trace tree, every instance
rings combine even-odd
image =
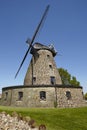
[[[62,69],[64,68],[60,68],[58,69],[62,82],[62,83],[66,85],[66,84],[70,84],[71,75],[67,72],[69,71]]]
[[[77,81],[76,77],[73,76],[71,80],[70,81],[71,85],[78,86],[81,84],[79,83],[81,82]]]
[[[66,85],[80,86],[80,82],[78,81],[77,80],[75,76],[71,76],[71,74],[66,70],[62,68],[59,68],[58,70],[63,84]]]
[[[87,93],[84,94],[84,99],[87,100]]]

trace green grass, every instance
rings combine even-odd
[[[38,125],[41,124],[45,124],[47,128],[47,130],[87,130],[87,107],[79,108],[72,108],[56,109],[51,109],[47,108],[49,109],[41,108],[20,108],[6,107],[0,106],[0,111],[6,111],[6,112],[11,114],[14,111],[18,112],[16,113],[20,113],[24,116],[29,116],[36,121]]]

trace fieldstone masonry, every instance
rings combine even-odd
[[[60,85],[48,86],[50,85],[44,86],[39,85],[37,86],[15,86],[11,87],[3,88],[3,91],[1,103],[3,105],[11,106],[24,107],[51,107],[49,108],[56,107],[78,107],[83,106],[85,105],[83,99],[82,87],[66,86]],[[46,96],[44,99],[40,97],[40,92],[45,92]],[[71,96],[68,100],[68,98],[66,94],[66,92],[70,92]],[[22,92],[23,94],[22,98],[19,98],[19,92]],[[7,98],[6,96],[7,93]]]
[[[53,77],[55,77],[55,84],[62,84],[62,82],[57,68],[53,57],[52,52],[48,50],[42,50],[44,49],[38,51],[39,57],[37,57],[37,55],[32,57],[32,59],[28,68],[24,81],[24,85],[32,85],[32,72],[33,74],[33,77],[37,78],[36,79],[33,83],[33,85],[39,84],[40,85],[44,84],[47,85],[51,84],[50,79],[51,75]],[[32,71],[32,66],[33,68],[33,72]]]
[[[36,126],[35,125],[35,121],[31,119],[29,118],[31,117],[22,117],[22,115],[18,114],[15,112],[14,112],[10,115],[5,112],[1,112],[0,115],[0,130],[46,130],[46,126],[44,125]],[[42,126],[44,126],[45,129],[42,129]]]

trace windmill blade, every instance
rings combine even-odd
[[[39,24],[38,25],[34,34],[30,43],[28,44],[30,45],[26,53],[25,54],[25,55],[22,61],[16,74],[15,77],[16,78],[25,60],[27,56],[30,49],[31,48],[37,34],[40,28],[42,23],[45,18],[50,6],[48,5],[46,8],[44,13],[41,19]]]
[[[16,74],[15,77],[16,78],[24,62],[30,49],[30,45],[22,61]]]
[[[49,4],[46,8],[44,13],[41,19],[39,24],[38,25],[34,34],[32,38],[30,46],[32,43],[33,43],[38,32],[39,31],[42,24],[46,16],[50,6]]]

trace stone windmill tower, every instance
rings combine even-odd
[[[56,52],[53,46],[52,45],[48,46],[43,45],[39,43],[35,43],[33,47],[34,48],[30,50],[32,51],[30,51],[32,55],[33,55],[29,66],[24,80],[24,85],[49,85],[61,84],[61,82],[62,84],[61,79],[59,75],[58,70],[55,63],[54,58],[54,57],[56,54]]]
[[[53,46],[53,45],[48,46],[38,43],[34,43],[35,38],[45,18],[49,9],[49,5],[48,5],[41,19],[40,23],[39,23],[33,36],[31,42],[29,39],[25,42],[27,42],[29,46],[27,51],[25,55],[17,72],[15,76],[15,78],[18,74],[29,52],[30,52],[31,55],[32,53],[32,58],[26,74],[24,81],[24,85],[49,85],[62,84],[61,79],[59,75],[58,70],[55,63],[54,58],[55,55],[56,57],[56,52]]]

